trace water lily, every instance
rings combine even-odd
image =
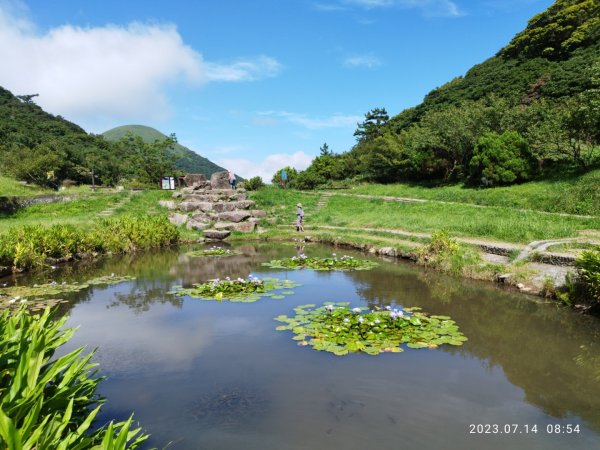
[[[343,322],[345,323],[349,323],[350,321],[348,318],[344,318]]]
[[[354,309],[353,307],[352,312],[358,314],[361,312],[361,308],[357,307],[355,308]]]
[[[358,322],[362,324],[364,322],[364,318],[363,317],[359,317],[358,320]]]
[[[328,304],[330,305],[326,305],[326,307],[325,307],[327,311],[331,312],[335,309],[334,305]]]

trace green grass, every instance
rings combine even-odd
[[[429,233],[444,229],[456,236],[478,237],[516,243],[526,243],[536,240],[550,239],[577,236],[580,230],[591,229],[600,229],[600,218],[589,219],[574,217],[558,217],[536,212],[525,212],[507,208],[496,207],[476,209],[468,205],[432,203],[402,203],[337,196],[332,196],[326,208],[312,217],[312,223],[361,228],[375,228],[400,229],[408,231]]]
[[[102,192],[90,193],[81,198],[66,202],[46,204],[38,204],[23,208],[12,214],[0,214],[0,234],[10,228],[31,225],[71,224],[81,226],[91,225],[97,221],[99,213],[117,204],[128,196],[132,196],[122,207],[117,209],[111,217],[116,218],[126,215],[155,215],[165,211],[157,202],[161,199],[170,198],[170,191],[155,191],[149,190],[136,193],[125,192],[113,193]]]
[[[286,189],[281,189],[277,187],[266,187],[257,191],[253,191],[249,193],[252,200],[256,201],[259,208],[273,214],[277,217],[279,224],[290,224],[295,222],[296,218],[296,204],[302,203],[307,220],[314,210],[319,200],[320,196],[313,193],[307,193],[299,191]]]
[[[0,175],[0,196],[14,196],[50,194],[55,192],[49,189],[45,189],[35,185],[24,185],[15,180],[15,179]]]
[[[479,205],[507,207],[561,213],[591,215],[600,215],[600,170],[594,170],[582,176],[525,183],[520,185],[482,189],[467,187],[462,184],[432,187],[415,184],[393,184],[387,185],[373,184],[356,186],[347,193],[357,194],[416,198],[448,202],[470,203]]]

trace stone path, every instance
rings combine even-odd
[[[334,195],[332,192],[322,192],[321,196],[314,210],[316,212],[320,211],[322,208],[326,206],[329,201],[330,197]]]
[[[117,209],[121,208],[122,207],[131,200],[132,196],[138,193],[136,192],[138,191],[129,191],[127,196],[123,198],[117,203],[104,210],[97,214],[98,217],[103,218],[109,217],[113,215]]]

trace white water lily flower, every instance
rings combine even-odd
[[[332,311],[335,309],[334,305],[333,305],[329,304],[331,305],[326,305],[325,309],[326,307],[326,309],[331,312]]]
[[[362,324],[364,322],[364,318],[363,317],[359,317],[358,320],[358,322]]]
[[[353,313],[357,313],[357,314],[361,312],[361,308],[357,307],[355,308],[353,308],[352,311]]]
[[[373,322],[376,324],[380,324],[380,320],[378,319],[377,319]]]
[[[346,318],[342,321],[345,323],[349,323],[351,321],[347,318]]]

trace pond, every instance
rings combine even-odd
[[[300,250],[289,244],[239,246],[235,256],[199,258],[184,255],[189,248],[107,260],[35,276],[28,281],[87,279],[112,273],[135,276],[136,280],[70,294],[71,304],[61,306],[70,316],[68,326],[81,326],[64,352],[83,345],[98,349],[95,358],[107,379],[100,384],[100,393],[107,398],[99,421],[126,419],[132,412],[151,437],[147,447],[182,449],[396,449],[400,448],[443,449],[581,449],[600,448],[600,320],[487,284],[449,278],[401,262],[370,258],[381,263],[371,271],[323,272],[308,270],[274,270],[261,265],[265,261],[305,253],[311,256],[327,256],[336,250],[311,244]],[[330,301],[374,308],[419,306],[429,313],[451,316],[469,340],[462,346],[443,345],[436,349],[406,349],[401,353],[335,355],[298,346],[290,331],[276,331],[278,314],[292,315],[295,307],[309,303],[321,304]],[[249,276],[286,278],[301,284],[282,299],[264,297],[253,303],[218,302],[168,294],[177,285],[187,286],[215,278]],[[361,254],[339,251],[363,258]]]

